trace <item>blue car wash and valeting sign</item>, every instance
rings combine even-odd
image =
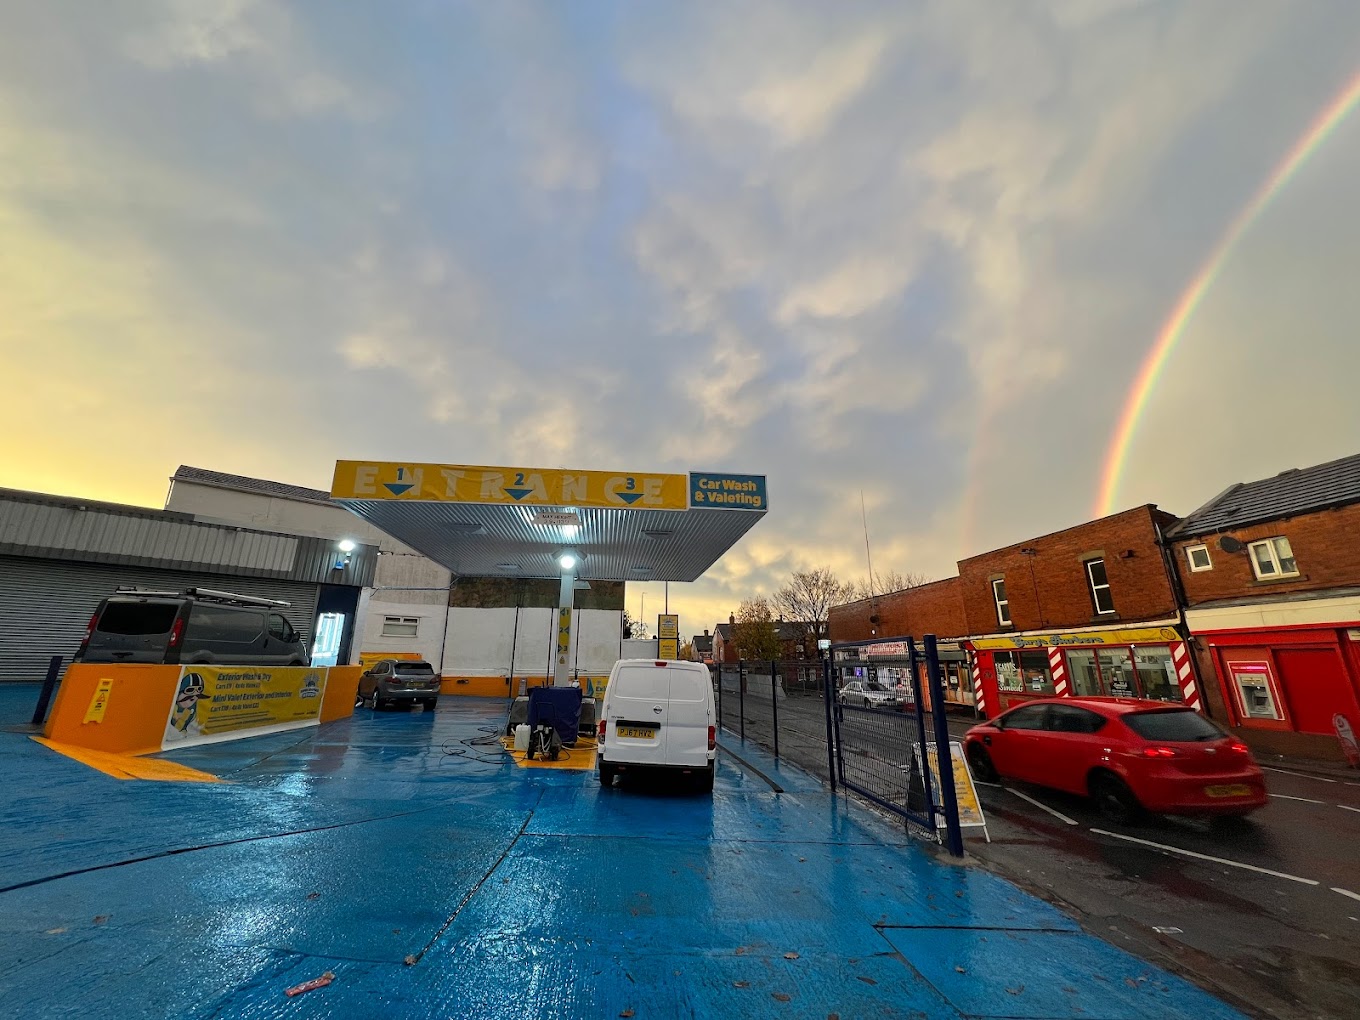
[[[690,508],[708,508],[741,509],[764,511],[767,507],[766,478],[760,475],[719,474],[691,472],[690,477]]]

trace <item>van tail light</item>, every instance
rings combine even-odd
[[[176,618],[173,624],[168,644],[169,648],[178,648],[182,639],[184,628],[184,621],[182,617]]]
[[[715,750],[716,746],[716,730],[715,726],[711,725],[708,728],[708,750]]]
[[[598,742],[601,746],[605,743],[606,737],[607,720],[601,719],[598,724]]]
[[[1228,751],[1241,754],[1249,754],[1250,752],[1249,746],[1239,740],[1230,744],[1227,749]]]
[[[668,661],[655,661],[654,664],[657,667],[668,667]]]
[[[82,658],[86,652],[91,641],[99,618],[99,614],[97,610],[89,621],[85,635],[80,644],[77,654],[77,658]]]
[[[1161,746],[1145,747],[1142,751],[1142,755],[1147,758],[1157,759],[1160,758],[1172,758],[1177,756],[1177,752],[1172,748]]]

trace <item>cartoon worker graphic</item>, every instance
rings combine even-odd
[[[180,683],[165,737],[166,742],[179,741],[203,735],[197,716],[197,709],[199,701],[210,700],[211,696],[206,693],[204,679],[198,672],[191,672],[184,675]]]

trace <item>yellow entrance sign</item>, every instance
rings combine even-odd
[[[556,645],[557,664],[564,665],[568,662],[570,649],[572,614],[571,608],[559,608],[559,614]]]
[[[1042,634],[980,639],[972,642],[973,648],[980,650],[1069,647],[1173,642],[1182,640],[1175,628],[1163,627],[1098,631],[1058,634]]]
[[[960,827],[982,827],[986,835],[986,823],[971,772],[967,763],[962,742],[952,740],[949,745],[951,750],[951,762]],[[932,800],[938,808],[941,797],[939,750],[935,743],[929,743],[928,761],[930,775]],[[942,816],[937,823],[942,827],[945,823]],[[986,838],[989,843],[991,838],[987,833]]]
[[[493,467],[414,463],[338,461],[330,495],[339,499],[399,500],[504,505],[523,505],[684,510],[688,508],[688,477],[682,474],[588,471],[515,467]]]

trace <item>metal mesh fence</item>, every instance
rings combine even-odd
[[[825,780],[829,779],[826,721],[821,689],[821,662],[802,660],[787,662],[753,662],[715,665],[713,669],[720,727],[731,734],[754,741],[782,758],[786,758]]]
[[[839,740],[837,761],[842,780],[866,796],[928,828],[924,788],[913,751],[921,742],[921,729],[915,712],[898,708],[870,708],[837,705],[836,709]]]

